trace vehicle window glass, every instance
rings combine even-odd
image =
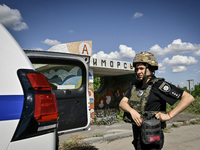
[[[62,90],[67,89],[76,89],[80,88],[80,87],[82,83],[82,72],[81,67],[75,65],[57,64],[33,64],[35,69],[39,72],[45,74],[43,75],[47,78],[53,89],[54,90],[58,89]]]

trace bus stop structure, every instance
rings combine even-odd
[[[94,58],[92,55],[92,41],[80,41],[82,42],[77,42],[67,43],[56,45],[50,48],[48,51],[54,51],[58,52],[74,54],[82,56],[85,55],[90,56],[89,71],[89,90],[90,108],[91,118],[94,118],[94,110],[109,109],[109,108],[114,109],[119,109],[119,105],[118,107],[119,102],[129,88],[131,81],[135,79],[135,75],[134,68],[132,64],[132,62],[130,62],[115,60],[100,58]],[[101,84],[98,90],[94,92],[94,77],[99,77],[100,79]]]

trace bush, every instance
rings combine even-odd
[[[94,124],[101,125],[111,125],[119,121],[118,117],[119,111],[110,109],[105,109],[107,110],[97,110],[95,113]]]
[[[200,97],[196,97],[194,102],[185,110],[186,112],[196,114],[200,114]]]
[[[196,114],[200,114],[200,84],[196,85],[195,86],[195,90],[191,92],[191,96],[192,94],[195,99],[195,101],[184,111],[186,112]],[[189,92],[188,90],[187,92]]]
[[[195,114],[200,114],[200,83],[199,85],[195,85],[195,90],[191,92],[191,96],[192,94],[193,96],[195,99],[195,100],[188,108],[183,111],[185,112]],[[167,112],[168,112],[172,110],[172,109],[176,107],[179,101],[177,102],[172,106],[171,107],[168,103],[166,108]],[[185,86],[184,88],[182,88],[183,90],[189,93],[190,93]]]

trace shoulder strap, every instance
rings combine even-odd
[[[142,97],[141,104],[141,111],[144,112],[145,107],[150,94],[151,89],[154,84],[161,80],[165,80],[162,78],[155,78],[151,80],[148,86],[145,91],[145,92]]]
[[[162,80],[164,80],[164,78],[155,78],[151,80],[150,83],[150,84],[154,84],[153,85],[159,81]]]

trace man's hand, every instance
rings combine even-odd
[[[140,114],[136,111],[133,109],[130,113],[132,117],[132,118],[135,122],[137,125],[138,126],[140,127],[142,123],[143,119],[142,119]]]
[[[129,112],[131,114],[132,118],[135,122],[137,125],[138,126],[140,127],[142,123],[142,120],[144,119],[142,119],[140,114],[135,110],[129,106],[128,101],[129,99],[127,97],[123,97],[119,104],[120,108],[122,108],[125,112]]]
[[[163,122],[166,121],[170,120],[172,118],[167,114],[166,114],[159,112],[160,113],[156,113],[155,117],[159,120]]]

